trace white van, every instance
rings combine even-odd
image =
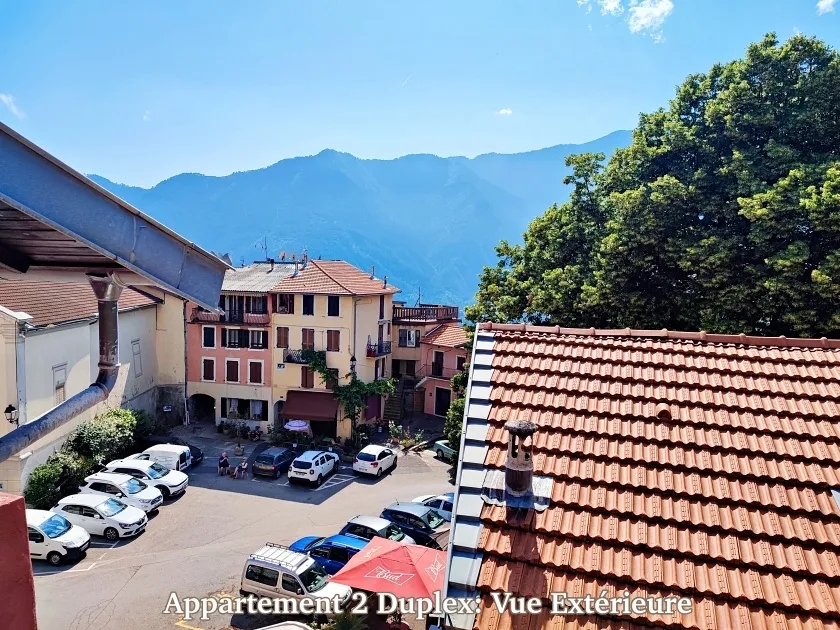
[[[30,555],[34,559],[44,559],[56,567],[64,561],[72,561],[80,559],[84,554],[90,543],[90,537],[87,531],[71,523],[62,516],[46,510],[26,509]]]
[[[156,488],[148,485],[143,481],[126,474],[102,472],[97,472],[85,478],[85,483],[80,489],[81,493],[115,497],[127,505],[141,509],[145,512],[149,512],[159,507],[163,501],[162,493]]]
[[[148,521],[146,514],[140,509],[126,505],[117,499],[93,494],[76,494],[60,499],[57,505],[52,508],[53,512],[62,516],[75,525],[83,528],[89,533],[103,536],[109,540],[115,541],[122,537],[127,537],[137,535],[145,529]]]
[[[329,576],[321,566],[306,554],[292,550],[285,546],[269,542],[249,556],[242,573],[240,591],[241,596],[252,594],[258,597],[276,597],[303,599],[308,598],[330,600],[331,604],[337,596],[340,606],[342,610],[352,595],[352,589],[348,586],[328,581]]]
[[[129,458],[110,462],[105,466],[105,472],[114,472],[129,475],[143,481],[148,485],[153,486],[159,490],[165,499],[185,491],[188,485],[188,478],[186,474],[166,467],[156,462]]]
[[[158,463],[172,470],[180,471],[184,471],[190,468],[192,463],[191,452],[190,448],[184,445],[168,444],[159,444],[148,448],[141,453],[129,456],[129,459],[136,459],[150,461]]]

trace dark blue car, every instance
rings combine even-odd
[[[313,536],[304,537],[290,545],[290,549],[307,554],[318,562],[328,574],[332,575],[339,571],[357,552],[364,548],[368,541],[351,536],[341,535],[335,535],[328,538]]]

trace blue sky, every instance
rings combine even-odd
[[[635,124],[639,112],[665,105],[687,73],[706,71],[712,63],[742,56],[747,44],[774,30],[783,40],[798,31],[840,46],[840,0],[532,0],[523,4],[501,0],[429,0],[396,3],[391,0],[233,2],[152,0],[134,3],[106,1],[51,2],[0,0],[3,44],[0,48],[0,119],[78,169],[124,183],[148,186],[183,171],[217,175],[263,167],[280,159],[333,148],[364,157],[390,158],[409,153],[471,156],[485,152],[517,152],[556,144],[583,142]]]

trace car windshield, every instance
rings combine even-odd
[[[391,524],[386,528],[383,536],[391,540],[398,541],[402,540],[406,535],[395,525]]]
[[[312,462],[308,461],[299,460],[295,460],[293,465],[295,468],[304,470],[312,468]]]
[[[126,509],[126,505],[115,499],[112,498],[99,505],[97,509],[103,516],[108,517],[115,515]]]
[[[361,461],[368,461],[368,462],[376,460],[376,456],[370,453],[361,452],[357,454],[357,458]]]
[[[272,465],[274,464],[274,456],[268,455],[260,455],[254,460],[258,463]]]
[[[54,515],[42,523],[40,526],[41,531],[48,537],[52,539],[56,538],[64,534],[71,528],[71,524],[63,517],[59,515]]]
[[[326,540],[322,537],[315,540],[308,544],[305,548],[306,551],[318,546]]]
[[[307,591],[311,593],[320,590],[326,583],[329,576],[321,566],[316,562],[314,562],[307,570],[300,574],[300,578]]]
[[[134,478],[130,478],[122,484],[121,483],[120,488],[127,494],[131,495],[136,494],[142,491],[147,488],[146,484],[139,480]]]
[[[435,529],[446,521],[441,517],[434,511],[430,510],[427,514],[425,519],[431,528]]]
[[[150,467],[148,473],[150,478],[154,479],[158,479],[163,477],[171,471],[169,469],[157,463],[153,463]]]

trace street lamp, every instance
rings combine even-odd
[[[18,411],[13,405],[9,404],[4,411],[6,417],[9,422],[17,426],[18,426],[19,422],[18,415]]]
[[[356,370],[357,360],[355,356],[355,354],[353,354],[350,359],[350,370],[352,374],[355,374]]]

